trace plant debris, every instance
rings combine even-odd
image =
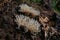
[[[60,40],[60,16],[58,11],[52,9],[53,7],[52,6],[51,4],[52,0],[39,0],[41,1],[37,0],[32,0],[34,1],[26,0],[0,0],[0,40]],[[57,5],[58,5],[57,9],[59,9],[59,2],[56,4],[54,3],[56,2],[52,3],[56,5],[54,5],[53,6],[55,6],[54,9],[56,6]],[[36,36],[35,34],[36,32]]]

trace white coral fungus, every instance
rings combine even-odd
[[[29,30],[33,33],[37,33],[40,32],[40,27],[39,29],[40,25],[38,21],[28,17],[23,15],[16,15],[16,20],[15,20],[18,25],[18,27],[22,25],[26,27],[23,27]]]
[[[29,6],[26,4],[22,4],[18,6],[21,8],[21,9],[18,11],[30,13],[34,15],[40,15],[40,11],[34,8]]]

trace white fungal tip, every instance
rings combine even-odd
[[[36,33],[40,32],[40,27],[39,29],[40,25],[38,21],[28,17],[23,15],[16,15],[16,20],[15,20],[19,28],[20,25],[26,26],[24,28],[28,29],[29,30],[33,33],[35,32]]]
[[[36,8],[31,7],[26,4],[22,4],[18,6],[21,8],[21,9],[18,11],[30,13],[34,15],[40,15],[40,11],[35,9]]]

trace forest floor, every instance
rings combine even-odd
[[[20,12],[18,11],[19,9],[18,5],[19,6],[21,3],[22,5],[22,0],[21,1],[19,0],[1,0],[0,3],[0,40],[54,40],[60,40],[60,15],[59,15],[53,11],[49,5],[50,4],[41,3],[43,4],[37,4],[31,3],[31,4],[27,2],[27,4],[32,6],[40,10],[40,11],[42,15],[42,17],[48,17],[50,20],[51,16],[52,18],[48,24],[51,26],[55,26],[51,28],[54,28],[57,29],[57,33],[54,33],[54,34],[50,36],[50,34],[47,38],[47,39],[45,37],[44,30],[46,29],[42,30],[41,28],[41,32],[36,35],[37,36],[32,35],[29,31],[25,33],[23,31],[25,30],[23,28],[19,29],[17,29],[18,26],[15,21],[15,15],[18,14],[18,16]],[[40,18],[36,17],[34,18],[38,19]],[[53,29],[52,30],[52,32],[54,32]],[[41,21],[41,20],[40,19],[40,21]],[[42,24],[41,23],[41,25],[42,25]],[[44,28],[44,27],[43,26],[43,28]],[[51,29],[50,28],[50,30],[51,30]],[[50,33],[50,32],[49,31],[49,33]]]

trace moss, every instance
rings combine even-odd
[[[51,5],[53,10],[54,10],[60,13],[60,0],[52,0]]]

